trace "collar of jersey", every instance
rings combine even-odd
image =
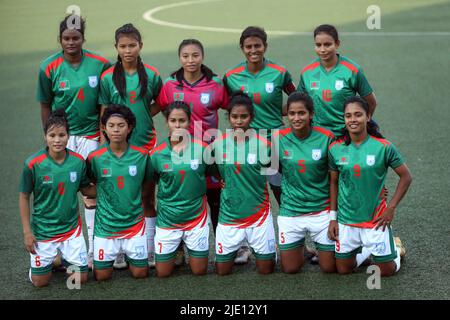
[[[128,146],[124,153],[119,157],[115,154],[112,151],[110,147],[110,145],[111,144],[107,143],[107,149],[109,153],[110,153],[113,158],[119,159],[119,160],[123,158],[127,155],[130,148],[130,144],[128,142]]]
[[[365,145],[370,138],[370,134],[368,134],[365,140],[358,145],[357,145],[352,141],[351,140],[351,144],[354,148],[359,149],[364,145]]]
[[[248,69],[248,62],[246,61],[244,62],[245,68],[245,70],[248,74],[253,76],[256,77],[261,74],[266,67],[267,61],[267,59],[265,58],[263,58],[263,68],[260,70],[255,74],[251,73]]]
[[[324,73],[329,74],[335,71],[342,60],[342,56],[338,53],[337,52],[338,59],[336,65],[329,71],[326,70],[320,61],[320,59],[319,57],[320,67]]]
[[[60,52],[60,53],[65,63],[71,68],[76,71],[80,69],[80,67],[83,63],[85,59],[85,51],[86,50],[82,49],[82,57],[81,61],[77,67],[73,67],[72,64],[67,61],[64,55],[64,53],[62,49]]]
[[[58,166],[63,166],[66,162],[69,157],[69,151],[66,147],[66,150],[65,148],[66,154],[64,161],[60,164],[55,161],[51,156],[49,153],[48,148],[47,146],[45,149],[45,151],[46,155],[49,160],[54,164]]]

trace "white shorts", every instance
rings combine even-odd
[[[75,136],[71,135],[69,138],[67,145],[67,148],[75,152],[80,154],[85,159],[87,158],[90,152],[95,150],[98,148],[99,144],[98,138],[93,139],[87,138],[84,136]]]
[[[233,226],[225,225],[219,223],[216,230],[216,262],[226,262],[234,260],[238,250],[241,246],[242,242],[246,240],[252,249],[257,260],[270,260],[275,259],[275,233],[273,223],[272,213],[270,212],[262,225],[253,227],[239,228]]]
[[[209,216],[203,227],[200,224],[191,230],[172,229],[168,229],[156,227],[155,238],[154,237],[155,245],[155,262],[167,262],[175,258],[177,249],[182,239],[186,245],[190,257],[199,258],[208,258],[209,252]]]
[[[306,233],[309,232],[311,237],[319,251],[335,251],[335,241],[328,239],[329,213],[328,209],[317,214],[305,215],[293,217],[278,216],[277,220],[279,229],[278,233],[279,239],[279,246],[280,250],[288,250],[299,247],[304,245]]]
[[[383,233],[381,226],[378,230],[375,229],[359,228],[346,225],[339,223],[339,241],[336,241],[335,256],[339,259],[348,259],[353,257],[360,252],[362,247],[368,248],[375,262],[380,263],[394,261],[397,256],[396,250],[391,228],[387,227]]]
[[[127,260],[132,266],[142,268],[148,266],[148,251],[146,234],[143,235],[139,234],[129,239],[124,239],[110,238],[112,239],[98,237],[94,236],[94,269],[107,269],[112,268],[115,260],[121,249],[125,254]]]
[[[31,269],[32,275],[46,275],[52,271],[53,262],[59,251],[62,255],[62,259],[66,261],[70,265],[74,265],[80,268],[80,272],[88,272],[87,252],[84,237],[80,235],[61,242],[44,242],[40,241],[36,242],[35,247],[36,254],[30,254]]]

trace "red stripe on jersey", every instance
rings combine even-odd
[[[272,63],[268,63],[267,65],[266,63],[266,66],[271,68],[275,69],[281,73],[285,73],[286,71],[286,69],[278,65]]]
[[[150,151],[150,156],[154,154],[156,152],[161,153],[161,151],[163,151],[167,146],[167,142],[163,142],[163,143]]]
[[[325,135],[330,138],[334,138],[335,137],[333,133],[330,131],[326,129],[321,127],[313,126],[312,128],[313,130],[321,133]]]
[[[100,136],[100,131],[92,135],[84,136],[84,138],[92,140],[98,140],[98,139]]]
[[[270,146],[271,144],[272,143],[265,138],[257,134],[255,136],[259,141],[263,142],[266,146]]]
[[[381,138],[378,138],[371,135],[369,135],[369,137],[381,143],[385,146],[390,146],[391,143],[385,139]]]
[[[352,73],[358,73],[358,68],[352,64],[346,61],[342,61],[339,63],[343,65],[352,71]]]
[[[94,157],[101,156],[103,154],[107,151],[107,148],[105,147],[102,148],[97,150],[93,152],[88,156],[88,160],[91,161]]]
[[[105,76],[110,73],[113,73],[114,69],[114,66],[111,67],[104,71],[101,75],[101,81],[104,77]]]
[[[28,166],[30,170],[32,169],[35,164],[39,164],[48,157],[47,156],[44,152],[44,154],[42,154],[34,158],[29,162]]]
[[[156,75],[160,75],[159,71],[154,67],[147,64],[144,64],[145,67],[153,71]]]
[[[312,63],[308,65],[304,68],[302,69],[301,74],[302,74],[307,71],[310,70],[312,70],[316,68],[320,65],[320,62],[318,61],[313,63]]]
[[[61,234],[55,236],[50,239],[42,241],[43,242],[61,242],[66,241],[72,237],[75,233],[77,233],[76,236],[77,237],[81,235],[82,227],[81,217],[79,214],[78,218],[78,222],[77,227],[65,233]]]
[[[227,72],[225,76],[225,77],[229,77],[231,75],[235,73],[239,73],[245,70],[245,66],[241,66],[239,67],[238,67]]]
[[[151,134],[148,136],[152,138],[146,143],[146,144],[142,146],[144,148],[149,152],[154,148],[157,142],[157,139],[156,132],[155,128],[153,128]]]
[[[339,140],[334,141],[330,144],[328,149],[330,150],[334,145],[339,144],[339,145],[343,143],[344,141],[343,139],[339,139]]]
[[[79,93],[78,91],[77,99],[81,101],[82,102],[84,102],[84,92],[83,88],[80,88]]]
[[[84,158],[79,154],[70,150],[69,149],[69,154],[74,156],[84,161]]]
[[[91,58],[98,60],[104,64],[109,63],[109,61],[103,57],[89,53],[85,53],[85,56]]]
[[[364,228],[371,229],[373,228],[378,224],[374,222],[377,219],[383,214],[386,209],[387,205],[386,204],[386,199],[383,199],[376,209],[375,209],[373,214],[373,218],[371,221],[367,222],[352,224],[346,224],[346,225],[354,227]]]
[[[47,77],[50,78],[50,72],[54,71],[55,70],[62,64],[64,60],[63,57],[58,57],[57,59],[49,63],[46,68],[45,72]]]
[[[131,149],[136,151],[144,155],[148,155],[149,151],[145,148],[137,147],[139,146],[130,145],[130,147]]]
[[[200,224],[201,224],[201,227],[204,227],[207,221],[207,200],[206,196],[203,196],[202,200],[202,204],[199,211],[199,215],[195,218],[192,220],[179,224],[174,224],[172,227],[168,228],[163,228],[166,229],[180,229],[183,231],[189,231],[191,230]]]
[[[292,131],[292,128],[290,127],[282,129],[276,131],[274,135],[275,136],[279,135],[284,137],[285,136],[288,134]]]
[[[119,231],[120,232],[115,232],[110,236],[106,238],[110,239],[118,238],[125,239],[130,239],[134,237],[140,233],[141,236],[145,234],[145,221],[144,216],[139,216],[138,218],[139,220],[137,224],[125,230]]]
[[[196,144],[198,144],[204,147],[208,147],[208,144],[203,141],[196,139],[192,139],[192,142]]]

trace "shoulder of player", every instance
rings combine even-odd
[[[25,165],[31,170],[35,164],[39,164],[43,162],[47,157],[47,155],[45,149],[43,149],[29,156],[25,161]]]
[[[331,131],[321,127],[317,126],[312,126],[312,131],[325,136],[332,139],[335,139],[335,136]]]
[[[158,145],[149,152],[150,157],[151,156],[159,154],[165,150],[168,146],[167,141],[165,141]]]
[[[138,146],[132,145],[130,145],[130,151],[136,153],[143,154],[141,155],[147,156],[149,155],[149,151],[146,149]]]
[[[92,161],[94,158],[99,157],[106,153],[107,151],[108,150],[106,146],[102,146],[97,149],[89,153],[87,160],[88,158],[88,161]]]
[[[281,74],[283,74],[287,72],[287,69],[282,65],[274,61],[267,59],[266,58],[265,65],[270,69],[271,69],[275,70]]]
[[[290,127],[286,127],[288,128],[279,129],[275,130],[274,134],[273,132],[273,137],[279,137],[279,139],[281,139],[285,137],[287,135],[292,132],[292,128]]]
[[[267,138],[260,135],[256,133],[255,134],[255,138],[266,145],[267,146],[271,146],[271,143]]]
[[[305,73],[313,70],[320,66],[320,60],[321,59],[317,58],[315,59],[307,65],[301,70],[301,75],[303,75]]]
[[[192,143],[202,146],[204,148],[208,147],[208,144],[205,142],[201,140],[193,138],[191,141],[192,141]]]
[[[68,149],[69,157],[79,160],[77,161],[85,162],[85,160],[82,155],[73,151],[69,150]]]
[[[354,61],[345,56],[340,56],[341,60],[340,58],[339,65],[340,65],[351,71],[353,74],[357,74],[361,69],[361,67]]]
[[[64,58],[62,52],[58,52],[56,53],[55,53],[43,60],[40,66],[41,71],[43,71],[49,79],[52,71],[56,70],[64,61]]]
[[[176,85],[178,82],[175,76],[170,76],[168,77],[163,81],[163,85],[166,86],[172,85]]]
[[[100,79],[102,80],[106,79],[104,80],[112,79],[112,75],[114,71],[115,65],[112,66],[104,71],[101,75]]]
[[[87,58],[91,60],[97,61],[97,62],[102,64],[102,65],[111,63],[109,61],[109,60],[98,54],[94,52],[84,49],[83,48],[83,53],[85,56]]]
[[[331,143],[330,144],[328,148],[329,151],[333,150],[338,147],[344,145],[345,147],[344,138],[345,137],[340,137],[338,138]]]
[[[156,67],[149,65],[145,63],[143,63],[145,70],[146,71],[148,75],[155,76],[160,76],[160,73]]]
[[[218,76],[216,75],[214,75],[211,80],[215,82],[216,84],[220,86],[224,86],[223,80]]]
[[[378,138],[371,135],[369,135],[370,139],[384,146],[384,147],[388,147],[392,145],[392,143],[386,139],[382,138]]]
[[[237,65],[229,69],[225,72],[224,78],[228,78],[234,74],[238,74],[243,72],[245,69],[245,62],[242,62]]]

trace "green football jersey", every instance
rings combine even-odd
[[[23,193],[29,194],[33,193],[33,211],[31,217],[31,227],[34,235],[38,241],[51,241],[60,242],[68,239],[79,226],[81,231],[81,221],[78,209],[78,201],[77,192],[82,188],[90,184],[86,174],[86,165],[82,156],[76,153],[66,149],[66,157],[63,163],[59,164],[53,160],[46,149],[44,149],[30,156],[26,161],[23,169],[19,191]]]
[[[254,226],[258,221],[260,226],[267,217],[270,211],[270,205],[267,178],[263,173],[264,167],[268,166],[271,143],[262,137],[255,133],[252,134],[242,142],[237,142],[231,130],[224,135],[216,139],[211,146],[214,148],[215,162],[221,177],[225,181],[225,186],[221,193],[220,204],[219,223],[226,225],[232,225],[239,228],[244,228]]]
[[[200,141],[194,139],[188,143],[184,150],[179,153],[173,152],[169,138],[153,149],[150,154],[152,166],[154,170],[158,187],[157,197],[158,201],[157,206],[157,218],[156,225],[160,228],[190,230],[200,224],[204,226],[207,222],[206,181],[206,175],[209,170],[210,161],[205,161],[204,152],[207,145]]]
[[[293,84],[291,75],[287,69],[280,65],[265,58],[264,64],[264,68],[256,74],[249,72],[247,68],[247,63],[243,62],[226,72],[223,81],[226,88],[230,95],[237,92],[244,92],[252,99],[255,112],[255,117],[251,123],[251,127],[257,129],[273,129],[283,127],[282,111],[283,101],[283,91],[289,94],[295,90],[295,85]]]
[[[65,59],[62,51],[51,56],[42,62],[39,71],[37,90],[37,101],[44,103],[50,103],[52,110],[64,108],[67,116],[70,128],[70,135],[89,136],[99,135],[99,109],[98,105],[99,83],[102,72],[109,68],[110,64],[108,60],[87,50],[83,50],[83,55],[81,63],[75,68]]]
[[[98,149],[90,153],[88,157],[88,173],[92,180],[95,181],[97,189],[97,205],[95,217],[94,232],[95,236],[103,238],[131,238],[140,232],[145,224],[144,214],[142,204],[142,184],[146,181],[151,180],[153,173],[148,152],[146,149],[130,145],[123,155],[119,159],[111,150],[109,144],[104,144]]]
[[[353,61],[344,56],[338,55],[338,61],[336,66],[331,70],[327,72],[320,62],[319,58],[316,59],[302,70],[298,87],[298,91],[304,92],[310,95],[314,102],[314,124],[321,127],[331,130],[337,136],[342,135],[342,131],[345,127],[344,118],[344,103],[346,99],[357,94],[364,97],[372,93],[373,91],[364,74],[360,66]]]
[[[318,213],[325,210],[329,210],[329,185],[328,162],[328,148],[334,136],[331,132],[325,129],[313,126],[309,136],[304,139],[298,138],[293,132],[291,127],[284,129],[278,131],[275,135],[279,137],[277,151],[280,163],[282,176],[282,187],[281,203],[279,215],[292,217],[304,214]],[[277,144],[277,139],[273,139],[272,143]]]
[[[376,225],[373,221],[383,213],[386,207],[386,199],[382,197],[383,190],[388,169],[388,167],[396,168],[403,164],[404,162],[400,154],[392,143],[384,139],[376,138],[369,135],[366,140],[359,145],[351,143],[346,146],[342,139],[331,143],[329,150],[329,162],[330,170],[339,171],[338,194],[338,219],[339,223],[362,228],[372,228]]]
[[[146,73],[148,77],[147,94],[143,100],[140,96],[139,74],[136,72],[130,75],[125,72],[126,84],[126,93],[125,98],[121,97],[113,81],[113,76],[114,66],[105,71],[101,77],[99,103],[103,105],[116,104],[121,104],[130,108],[136,117],[136,125],[128,143],[151,150],[154,146],[156,135],[150,108],[152,101],[156,99],[161,89],[162,81],[159,73],[157,69],[144,63]]]

